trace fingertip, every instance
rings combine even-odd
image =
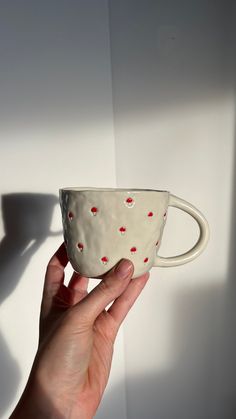
[[[150,272],[147,272],[144,276],[144,287],[148,281],[150,277]]]
[[[124,259],[126,258],[122,259],[121,260],[116,266],[114,272],[117,277],[121,279],[125,279],[129,277],[131,278],[133,274],[134,270],[134,266],[132,262],[128,259]]]
[[[68,288],[75,290],[87,290],[89,282],[89,278],[86,277],[81,275],[75,271],[74,271],[68,284]]]
[[[55,253],[53,255],[49,261],[49,264],[47,265],[52,265],[60,267],[65,268],[68,262],[68,258],[66,249],[65,244],[63,241]]]
[[[150,277],[150,272],[149,271],[145,273],[147,281]]]
[[[144,287],[148,281],[150,277],[150,273],[149,271],[145,273],[140,276],[133,278],[133,280],[137,282],[143,286]]]

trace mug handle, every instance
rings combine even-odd
[[[208,242],[209,238],[209,226],[207,221],[203,215],[198,209],[188,202],[174,195],[170,194],[169,198],[169,202],[168,206],[175,207],[184,211],[191,215],[195,219],[198,224],[200,232],[199,237],[195,245],[190,250],[183,254],[177,256],[171,257],[162,257],[157,255],[153,266],[162,267],[168,267],[181,265],[190,262],[201,254],[205,248]]]

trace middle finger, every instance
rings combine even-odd
[[[73,305],[77,303],[87,296],[88,292],[88,288],[89,278],[85,277],[74,271],[68,285],[68,287],[72,292],[73,301]]]

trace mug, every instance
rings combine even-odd
[[[62,214],[63,232],[68,258],[74,270],[84,276],[91,278],[99,278],[111,269],[123,258],[131,260],[134,265],[134,271],[133,278],[140,276],[154,267],[170,267],[184,264],[193,260],[205,249],[209,238],[209,229],[208,222],[200,211],[191,204],[167,191],[150,189],[79,187],[63,188],[59,190],[59,198]],[[169,206],[178,208],[188,213],[197,221],[199,228],[199,238],[193,248],[183,254],[172,257],[163,257],[159,255],[159,251],[164,228],[166,223]]]

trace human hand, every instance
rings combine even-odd
[[[124,259],[102,278],[101,282],[89,293],[87,292],[88,279],[74,272],[67,287],[64,283],[64,270],[68,261],[65,247],[63,243],[49,262],[46,273],[41,308],[39,346],[26,388],[15,410],[10,419],[64,418],[90,419],[94,416],[100,402],[108,380],[111,366],[114,342],[120,326],[132,306],[144,287],[149,277],[149,273],[131,280],[133,272],[133,263]],[[110,308],[106,309],[111,302]]]

